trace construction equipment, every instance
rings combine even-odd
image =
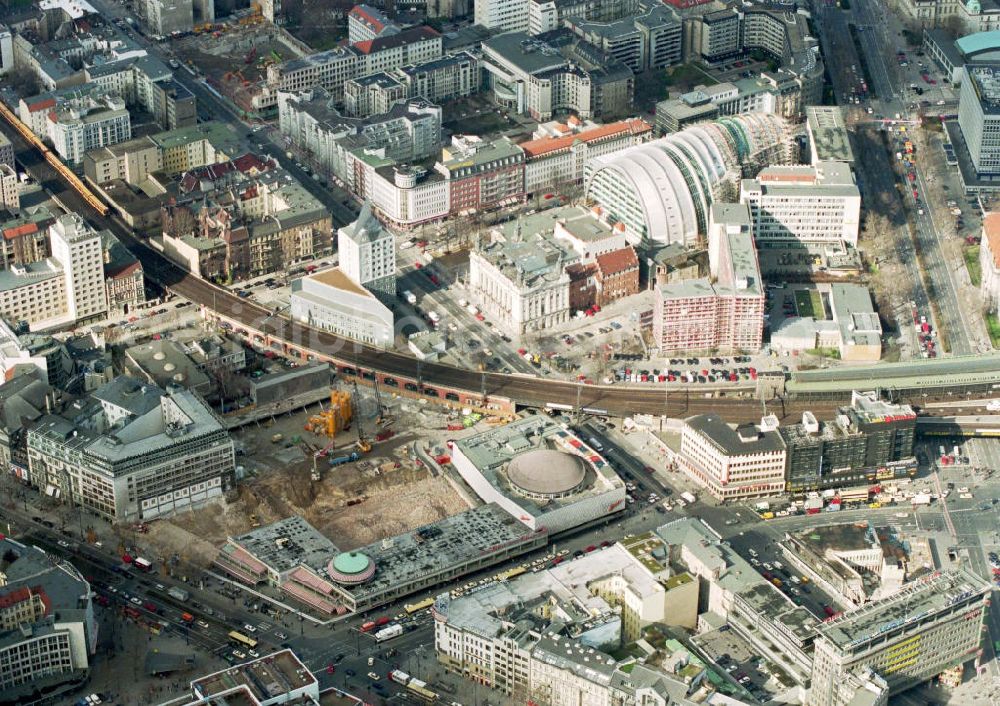
[[[310,418],[304,426],[305,431],[324,434],[332,440],[339,432],[349,427],[353,417],[352,397],[349,392],[338,390],[331,390],[329,408]]]
[[[357,436],[357,448],[362,453],[367,453],[371,451],[372,445],[367,439],[363,429],[363,427],[360,416],[355,421]],[[360,409],[357,398],[358,393],[356,380],[353,385],[354,404],[356,408]]]

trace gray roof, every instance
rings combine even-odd
[[[708,440],[720,451],[727,455],[741,455],[759,453],[769,453],[783,450],[785,446],[778,431],[762,431],[757,427],[749,428],[751,424],[734,428],[713,413],[689,418],[686,422],[688,426]]]
[[[358,216],[353,222],[341,228],[338,232],[343,234],[351,240],[358,244],[375,242],[392,236],[376,217],[372,209],[370,201],[366,199]]]
[[[105,403],[128,410],[132,416],[139,417],[158,407],[164,391],[156,385],[146,384],[132,377],[125,375],[121,375],[90,393],[93,398]]]
[[[301,516],[291,516],[237,537],[232,540],[276,572],[283,573],[303,564],[315,570],[321,570],[340,550]]]

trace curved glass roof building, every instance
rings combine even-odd
[[[631,241],[694,244],[706,229],[710,204],[728,190],[734,189],[742,175],[742,168],[787,163],[791,155],[788,122],[779,116],[761,113],[753,113],[692,125],[679,132],[596,159],[588,166],[587,199],[601,208],[601,217],[612,223],[621,223]]]

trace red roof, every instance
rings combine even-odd
[[[6,229],[3,232],[4,239],[8,240],[12,240],[25,235],[38,232],[39,229],[36,223],[26,223],[15,227]]]
[[[596,262],[602,277],[604,277],[636,269],[639,267],[638,259],[635,252],[630,245],[620,249],[596,256]]]
[[[385,25],[378,19],[369,13],[360,5],[356,5],[350,12],[350,14],[360,19],[370,26],[376,33],[380,33],[384,29]]]
[[[569,147],[578,140],[586,143],[598,141],[611,137],[626,134],[638,135],[651,131],[652,127],[642,119],[636,118],[631,118],[626,120],[600,126],[574,134],[560,137],[548,137],[527,141],[519,145],[524,151],[528,159],[537,157]]]
[[[49,98],[34,103],[28,104],[28,108],[29,112],[36,112],[56,107],[56,100],[53,98]]]
[[[989,251],[992,255],[995,268],[1000,269],[1000,212],[990,212],[985,215],[983,221],[983,238],[987,243]]]
[[[429,27],[421,26],[405,30],[397,34],[364,41],[353,44],[354,48],[364,54],[368,54],[386,49],[409,44],[419,41],[425,41],[440,36],[439,32]]]
[[[26,587],[20,587],[0,596],[0,609],[6,609],[18,604],[30,600],[31,596],[31,591]]]
[[[129,275],[137,270],[141,269],[141,264],[137,261],[113,268],[107,265],[104,271],[105,277],[115,279]]]

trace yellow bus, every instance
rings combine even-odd
[[[404,609],[406,613],[411,615],[419,611],[432,606],[435,600],[432,596],[412,604],[405,604]]]
[[[499,581],[505,581],[525,573],[526,569],[521,566],[517,566],[502,572],[496,575],[495,579]]]
[[[247,636],[235,630],[228,633],[228,636],[231,641],[238,643],[252,649],[256,647],[259,642],[255,639]]]
[[[436,693],[424,687],[414,683],[412,681],[406,685],[406,688],[416,696],[424,700],[429,703],[432,703],[437,700],[438,696]]]

